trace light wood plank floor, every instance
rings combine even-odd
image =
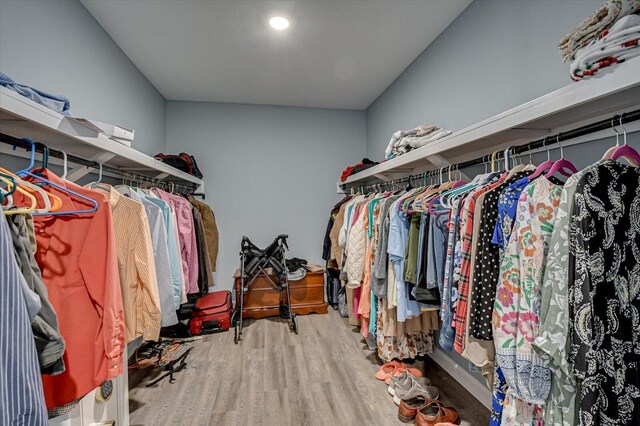
[[[331,308],[327,315],[298,316],[299,335],[290,333],[287,324],[276,318],[247,321],[243,342],[234,346],[232,331],[208,336],[203,340],[192,343],[194,349],[189,356],[187,369],[175,375],[177,382],[170,384],[168,378],[150,389],[143,386],[159,374],[132,375],[130,386],[130,417],[132,425],[213,425],[230,426],[261,425],[265,426],[304,425],[402,425],[397,418],[397,408],[383,383],[375,380],[374,375],[380,366],[375,354],[367,350],[362,336]],[[465,425],[488,425],[489,412],[472,396],[428,357],[423,367],[440,391],[445,405],[451,404],[458,409]]]

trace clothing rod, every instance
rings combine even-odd
[[[559,142],[565,141],[601,131],[614,128],[622,135],[622,130],[619,126],[640,120],[640,109],[629,112],[613,116],[613,117],[583,126],[578,128],[563,132],[524,144],[510,147],[509,153],[514,154],[521,154],[535,149],[546,148]],[[460,170],[468,167],[485,164],[491,161],[490,156],[485,156],[459,163],[446,166],[443,169],[447,175],[449,170]],[[432,177],[438,175],[438,169],[431,171],[379,183],[383,185],[407,183],[407,182],[424,178],[428,176]],[[369,185],[355,185],[351,188],[358,189],[368,189],[375,188],[377,184]],[[496,159],[503,159],[505,151],[501,150],[496,153]],[[346,190],[346,185],[342,186]]]
[[[102,170],[109,173],[115,174],[129,180],[133,180],[141,182],[146,182],[158,184],[163,186],[170,184],[176,188],[185,190],[194,191],[196,188],[192,186],[177,184],[146,176],[133,173],[103,164]],[[22,140],[6,134],[0,133],[0,142],[1,142],[30,151],[30,144]],[[75,156],[71,154],[67,154],[67,161],[98,170],[100,169],[100,163]],[[49,156],[64,160],[63,152],[47,147]],[[36,152],[43,153],[44,149],[46,145],[40,142],[34,142]]]
[[[576,138],[600,131],[615,128],[622,134],[622,129],[619,129],[620,125],[629,123],[640,120],[640,109],[614,116],[612,118],[603,120],[571,130],[563,132],[521,145],[515,146],[510,149],[511,154],[518,154],[526,152],[530,150],[546,147],[571,139]],[[459,163],[451,166],[454,169],[461,169],[476,165],[481,165],[487,161],[487,156]],[[501,150],[497,156],[501,159],[505,154]]]

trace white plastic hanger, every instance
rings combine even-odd
[[[90,186],[91,189],[99,189],[106,192],[110,192],[111,190],[110,186],[101,183],[103,175],[103,167],[102,163],[98,163],[99,169],[99,173],[97,181],[91,183]]]
[[[63,173],[61,177],[61,179],[66,180],[68,169],[68,159],[67,154],[65,151],[61,151],[61,152],[63,156]]]

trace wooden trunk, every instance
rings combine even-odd
[[[299,315],[304,315],[312,313],[323,314],[327,313],[328,306],[324,301],[324,272],[308,272],[303,279],[296,281],[289,281],[292,306],[295,313]],[[259,276],[254,280],[244,298],[243,318],[261,318],[279,315],[280,293],[265,276]],[[234,275],[235,283],[236,301],[239,296],[240,280],[238,272]],[[286,290],[282,294],[286,301]],[[272,275],[271,279],[276,282],[276,277]]]

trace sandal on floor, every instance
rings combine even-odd
[[[416,426],[434,426],[441,423],[448,423],[459,424],[460,420],[457,410],[451,407],[445,407],[438,401],[431,401],[418,410],[415,419]]]
[[[389,378],[400,368],[406,368],[406,364],[395,361],[390,361],[389,363],[383,364],[375,375],[376,379],[381,381],[385,381]]]
[[[422,373],[418,370],[419,369],[407,367],[405,363],[404,366],[401,366],[396,369],[389,377],[385,379],[385,383],[390,386],[391,378],[392,377],[398,376],[400,375],[405,371],[406,371],[411,375],[415,377],[422,377]]]

